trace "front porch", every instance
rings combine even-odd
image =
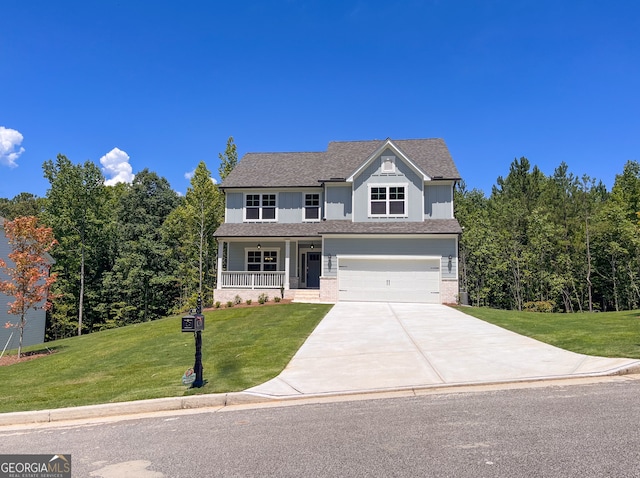
[[[278,296],[284,291],[299,289],[319,290],[322,267],[321,239],[316,237],[294,239],[284,238],[252,238],[244,237],[231,240],[218,239],[218,251],[216,296],[228,296],[223,291],[231,290],[245,291],[241,296],[253,300],[246,291],[258,291],[258,295],[266,291],[277,291]],[[290,293],[287,298],[293,298]]]
[[[241,289],[276,289],[285,288],[286,283],[285,276],[287,271],[261,272],[235,271],[220,271],[218,277],[218,289],[232,288]]]

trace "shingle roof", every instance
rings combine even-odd
[[[463,231],[456,219],[431,219],[421,222],[354,222],[347,220],[331,220],[314,223],[224,223],[214,232],[214,237],[297,237],[316,236],[336,234],[459,234]]]
[[[359,168],[376,150],[384,145],[386,140],[330,142],[326,152],[274,153],[247,153],[222,183],[221,188],[280,187],[317,187],[320,180],[328,180],[334,178],[347,178]],[[389,140],[417,166],[431,178],[460,179],[459,173],[443,139],[414,139],[412,140]]]

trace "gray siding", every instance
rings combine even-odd
[[[278,194],[278,211],[277,215],[279,223],[300,223],[302,216],[302,202],[303,194],[299,192],[282,192]]]
[[[226,222],[231,223],[243,223],[243,205],[244,197],[242,193],[234,192],[228,192],[225,194],[226,198]]]
[[[326,186],[326,218],[329,220],[346,220],[352,218],[352,187],[350,184],[345,186]]]
[[[336,256],[341,255],[420,255],[441,256],[442,279],[457,279],[456,261],[457,251],[455,238],[325,238],[323,251],[323,277],[337,277],[337,267]],[[451,267],[449,267],[448,255],[452,255]],[[332,257],[330,268],[328,257],[329,253]]]
[[[321,189],[315,190],[311,189],[308,191],[288,191],[276,192],[277,198],[277,206],[278,210],[276,215],[278,223],[299,223],[303,222],[304,212],[304,197],[306,193],[316,193],[320,195],[320,218],[323,213],[322,209],[324,200]],[[244,219],[243,206],[244,208],[244,192],[226,192],[226,222],[231,223],[242,223]],[[256,190],[252,190],[248,193],[255,194],[262,194],[264,191]],[[269,190],[268,193],[274,193]]]
[[[425,188],[424,200],[425,202],[425,218],[438,219],[448,219],[453,217],[452,210],[453,196],[453,188],[451,184],[437,184],[435,185],[426,183]]]
[[[226,270],[231,271],[246,271],[246,259],[245,248],[255,248],[259,242],[262,250],[273,249],[279,249],[278,262],[278,271],[284,271],[285,267],[285,241],[269,241],[257,239],[255,242],[233,242],[228,244],[228,266]],[[290,247],[290,276],[294,277],[297,276],[297,242],[291,240]]]
[[[354,180],[354,199],[356,206],[354,210],[355,222],[418,221],[423,221],[422,189],[423,181],[411,168],[397,156],[395,161],[396,173],[381,173],[381,156],[393,155],[392,151],[386,150],[382,154],[371,162]],[[403,218],[368,218],[369,193],[368,184],[402,184],[407,184],[407,201],[406,206],[409,217]]]
[[[8,313],[8,304],[13,301],[13,298],[0,293],[0,353],[8,342],[7,350],[17,349],[19,344],[19,330],[14,328],[4,328],[5,323],[10,322],[14,324],[18,322],[21,317]],[[46,314],[43,310],[31,310],[27,313],[23,339],[23,346],[36,345],[44,342]],[[11,262],[8,259],[8,255],[11,250],[2,227],[0,227],[0,257],[11,266]],[[7,275],[0,271],[0,279],[8,279]]]

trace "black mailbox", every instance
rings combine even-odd
[[[182,317],[182,332],[195,332],[204,330],[204,316],[201,314],[196,314],[192,315],[187,315]]]
[[[182,332],[195,332],[195,317],[192,315],[189,315],[182,317]]]
[[[205,327],[204,324],[204,315],[200,314],[196,314],[194,315],[195,319],[195,331],[203,331]]]

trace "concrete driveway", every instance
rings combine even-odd
[[[362,392],[453,385],[508,382],[622,373],[629,370],[640,371],[640,360],[606,358],[587,356],[563,350],[484,322],[446,306],[425,304],[341,302],[333,307],[279,376],[263,384],[246,391],[252,394],[271,397],[290,397],[355,392]]]

